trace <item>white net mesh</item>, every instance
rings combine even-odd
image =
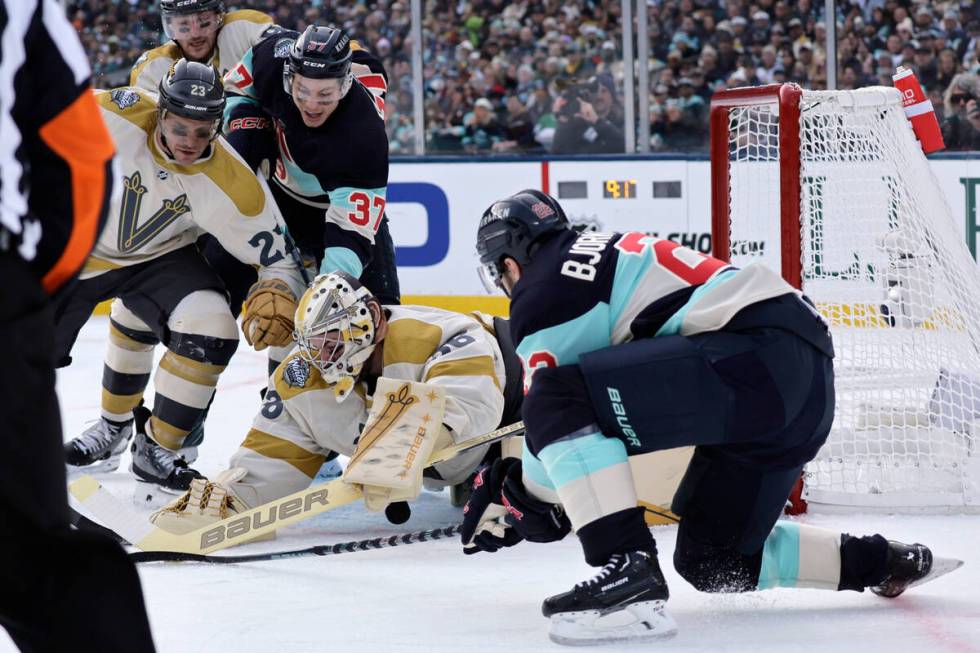
[[[831,324],[836,352],[837,405],[834,426],[828,442],[807,469],[805,499],[832,504],[879,506],[980,505],[980,450],[980,274],[903,112],[897,90],[878,88],[848,92],[803,92],[800,123],[801,203],[799,215],[803,288]],[[757,259],[780,270],[779,105],[758,103],[729,110],[731,261],[740,266]]]

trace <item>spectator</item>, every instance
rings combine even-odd
[[[971,73],[961,73],[954,78],[945,95],[945,112],[942,128],[943,137],[947,150],[980,150],[980,106],[977,101],[980,97],[980,77]]]
[[[566,89],[555,101],[554,107],[557,123],[552,149],[553,153],[615,153],[624,151],[625,144],[621,111],[616,100],[614,82],[610,76],[600,75],[583,84],[575,84]]]
[[[465,121],[465,128],[462,140],[462,144],[465,150],[470,153],[486,153],[494,151],[496,145],[505,139],[505,131],[503,127],[495,117],[493,105],[488,98],[482,97],[475,102],[473,112]]]

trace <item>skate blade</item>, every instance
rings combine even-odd
[[[145,481],[137,478],[133,492],[133,502],[135,506],[142,508],[158,509],[168,504],[177,496],[184,494],[187,490],[172,490],[151,482]]]
[[[934,556],[932,566],[929,573],[922,578],[910,583],[906,589],[927,583],[958,569],[964,564],[964,561],[958,559],[938,557]]]
[[[107,459],[98,461],[88,465],[81,466],[77,466],[66,464],[67,475],[71,480],[83,475],[87,475],[109,473],[116,471],[121,465],[121,455],[114,458],[111,457]]]
[[[665,610],[665,601],[657,600],[634,603],[622,609],[603,614],[596,610],[588,611],[558,613],[551,616],[551,628],[548,637],[555,643],[568,646],[588,646],[627,641],[671,638],[677,634],[677,624]]]

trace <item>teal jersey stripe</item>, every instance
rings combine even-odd
[[[283,164],[285,171],[285,179],[284,183],[287,187],[303,196],[313,198],[321,197],[327,193],[322,187],[318,178],[314,175],[303,170],[293,161],[283,153],[280,145],[280,154],[279,161]]]
[[[547,351],[555,357],[557,365],[578,363],[579,355],[610,346],[610,333],[609,306],[605,303],[599,303],[587,312],[567,322],[540,330],[523,338],[517,348],[517,352],[523,362],[527,365],[531,355],[537,352]]]
[[[692,293],[687,302],[664,323],[655,335],[658,336],[666,336],[679,334],[685,318],[690,309],[697,303],[704,294],[716,287],[728,281],[736,275],[739,270],[732,269],[721,272],[700,286]]]
[[[224,112],[224,125],[226,129],[230,120],[231,120],[230,116],[234,108],[243,104],[249,104],[258,106],[257,102],[249,98],[240,96],[229,96],[226,101]]]
[[[777,587],[795,587],[799,578],[800,537],[798,524],[790,521],[778,521],[764,543],[762,564],[759,576],[758,586],[759,590]]]
[[[552,443],[541,450],[539,457],[549,477],[556,488],[560,488],[572,482],[617,464],[627,462],[628,458],[624,444],[620,440],[606,437],[600,432]]]
[[[547,488],[554,491],[555,487],[548,475],[547,471],[541,461],[530,452],[525,439],[523,444],[522,457],[522,468],[524,476],[537,485]]]
[[[652,247],[645,247],[640,254],[627,254],[621,251],[618,255],[610,301],[610,331],[623,314],[641,282],[647,274],[651,266],[653,258]]]
[[[327,247],[324,252],[324,257],[320,269],[321,274],[339,271],[345,272],[355,278],[359,278],[363,271],[363,266],[357,254],[347,247],[334,246],[336,247]]]
[[[370,225],[374,229],[374,222],[380,215],[386,196],[386,187],[372,188],[338,187],[328,191],[331,206],[360,218],[368,221],[360,226]]]

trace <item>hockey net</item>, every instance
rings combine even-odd
[[[758,261],[774,267],[812,299],[831,326],[836,353],[836,414],[829,440],[805,470],[803,499],[823,504],[887,508],[964,507],[980,505],[980,273],[904,114],[898,90],[882,87],[852,91],[809,92],[791,84],[723,91],[711,101],[714,254],[741,266]]]

